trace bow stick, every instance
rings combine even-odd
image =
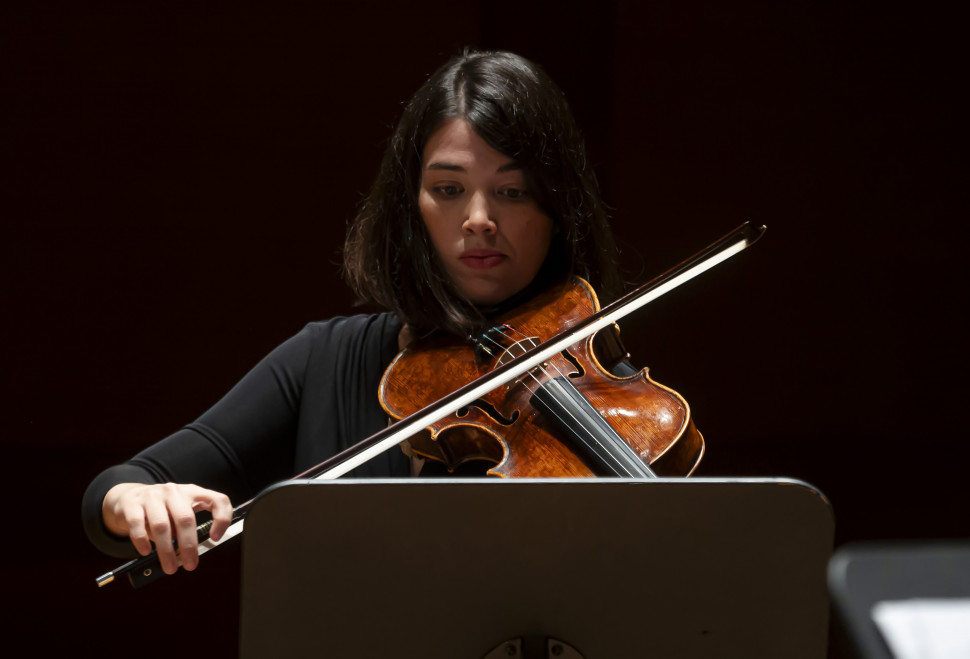
[[[527,372],[556,354],[612,324],[707,270],[730,258],[758,240],[767,228],[747,222],[681,263],[639,287],[566,330],[543,342],[539,346],[499,367],[417,412],[388,426],[380,431],[293,478],[324,480],[336,479],[443,418],[466,406],[489,392]],[[135,559],[97,578],[99,588],[114,581],[117,576],[127,575],[132,585],[137,588],[163,574],[155,551],[148,555]],[[200,556],[243,532],[245,515],[255,499],[251,499],[234,509],[231,523],[223,537],[216,541],[208,537],[211,520],[198,527]]]

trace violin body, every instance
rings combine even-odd
[[[704,439],[691,422],[689,404],[676,392],[651,380],[646,368],[627,376],[616,376],[610,371],[628,357],[620,342],[617,327],[613,325],[562,352],[520,378],[494,390],[455,413],[444,418],[410,439],[411,449],[424,458],[444,463],[451,471],[470,461],[483,460],[492,464],[486,474],[503,477],[588,477],[608,474],[571,435],[572,426],[587,424],[590,418],[623,441],[658,476],[686,476],[693,472],[704,453]],[[380,404],[393,419],[402,419],[600,310],[597,296],[587,282],[576,278],[541,294],[496,320],[494,327],[472,342],[440,332],[411,343],[389,364],[379,388]],[[581,397],[596,412],[568,411],[559,414],[540,411],[535,404],[539,392],[551,386],[568,388],[567,398]]]

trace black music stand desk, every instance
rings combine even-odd
[[[916,656],[925,658],[966,656],[970,646],[967,611],[970,606],[970,540],[856,542],[842,547],[831,558],[828,574],[834,610],[859,656],[868,659],[889,659]],[[883,618],[883,630],[877,623],[879,607],[889,605],[895,608],[893,620]],[[935,608],[940,604],[960,604],[959,614]],[[895,651],[890,647],[895,639]],[[895,636],[884,634],[895,631]]]
[[[240,652],[242,657],[404,657],[439,658],[543,657],[617,659],[625,657],[824,658],[827,648],[828,617],[827,564],[832,552],[834,517],[826,499],[808,484],[794,480],[746,479],[482,479],[290,481],[270,488],[256,499],[246,519],[243,538]]]

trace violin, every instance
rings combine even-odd
[[[463,454],[453,448],[441,449],[420,442],[420,433],[428,428],[432,443],[449,425],[445,418],[455,414],[457,419],[479,415],[475,401],[488,401],[491,392],[501,387],[509,388],[540,365],[558,361],[558,355],[675,288],[737,254],[758,240],[766,228],[745,223],[686,260],[593,314],[571,323],[566,329],[536,344],[534,336],[521,343],[495,334],[483,343],[475,362],[493,360],[492,367],[484,374],[314,467],[296,475],[294,479],[336,479],[384,451],[418,435],[418,447],[424,455],[455,464],[474,459],[498,459],[492,471],[500,475],[512,474],[515,463],[530,461],[517,458],[510,462],[509,444],[498,449],[484,445],[484,436],[492,433],[488,430],[471,432],[473,448]],[[591,474],[605,468],[603,462],[612,462],[612,466],[639,470],[639,475],[649,477],[655,474],[649,465],[689,473],[699,460],[704,441],[692,427],[685,402],[683,417],[666,426],[683,430],[663,433],[659,442],[632,440],[601,460],[593,454],[600,441],[609,441],[610,430],[601,427],[583,453],[570,459],[573,469],[588,469]],[[126,575],[134,588],[149,583],[162,574],[156,552],[137,558],[95,579],[99,587],[112,583],[117,576]],[[235,507],[230,526],[217,542],[208,537],[210,521],[198,526],[200,555],[241,534],[244,528],[245,517],[255,498]],[[583,446],[582,438],[557,436],[564,426],[577,425],[567,418],[557,431],[549,433],[563,446],[545,450],[558,458],[568,452],[567,443]],[[539,398],[572,397],[572,392],[550,391],[556,387],[545,387],[545,382],[558,379],[559,373],[551,378],[547,375],[537,376],[537,390],[543,390]],[[584,365],[564,358],[585,371],[595,370],[599,353],[595,348],[589,353],[591,361]],[[532,413],[524,408],[511,409],[503,404],[506,420]],[[502,349],[487,348],[493,338]],[[562,371],[562,377],[567,378],[578,371]],[[526,442],[523,446],[536,450],[536,444]],[[592,386],[586,394],[596,400]],[[570,415],[581,408],[569,407]],[[605,422],[620,434],[611,421]]]
[[[619,340],[619,329],[613,324],[542,362],[536,367],[427,427],[408,440],[412,451],[423,458],[443,463],[451,471],[474,460],[492,463],[486,474],[503,477],[632,477],[685,476],[693,472],[704,453],[704,439],[694,426],[687,403],[678,393],[651,380],[646,369],[624,377],[611,371],[628,357]],[[586,281],[576,278],[541,293],[493,323],[491,327],[469,341],[442,331],[412,342],[388,365],[379,387],[380,403],[391,418],[400,420],[447,396],[451,391],[536,348],[540,343],[601,310],[596,294]]]

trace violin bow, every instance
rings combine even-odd
[[[515,379],[560,352],[592,335],[740,252],[758,240],[766,230],[765,225],[756,226],[747,222],[682,262],[567,329],[541,343],[534,349],[502,365],[413,414],[389,425],[384,429],[294,477],[292,479],[331,480],[339,477],[506,383]],[[155,551],[148,555],[137,558],[95,579],[99,587],[109,584],[122,575],[127,575],[133,587],[144,585],[163,574]],[[230,525],[218,542],[208,536],[211,521],[198,526],[200,556],[243,532],[245,517],[255,498],[234,508]]]

